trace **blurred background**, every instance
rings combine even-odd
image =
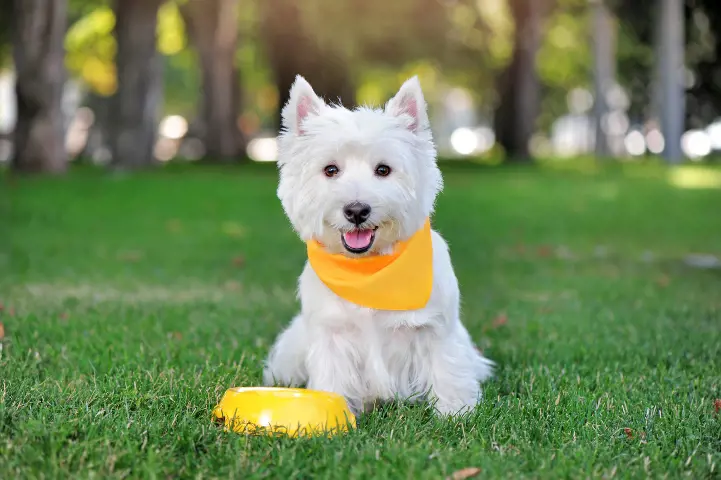
[[[434,133],[442,158],[469,158],[482,163],[518,162],[583,156],[630,161],[658,156],[668,162],[709,161],[721,147],[721,3],[716,0],[395,0],[391,2],[375,0],[0,0],[0,164],[24,172],[64,172],[69,164],[85,162],[125,169],[172,161],[239,162],[275,160],[279,113],[295,75],[303,74],[322,97],[349,106],[361,104],[382,105],[408,76],[419,75],[429,104]]]

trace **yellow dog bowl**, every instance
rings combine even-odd
[[[356,420],[342,396],[328,392],[293,388],[255,387],[241,388],[237,387],[228,389],[212,413],[215,421],[225,425],[225,429],[241,433],[257,434],[286,435],[293,437],[340,433],[356,427]]]

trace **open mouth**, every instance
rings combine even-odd
[[[341,235],[344,248],[348,251],[355,254],[359,254],[367,252],[373,244],[375,237],[375,232],[376,228],[358,229],[343,233]]]

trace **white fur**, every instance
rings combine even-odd
[[[343,395],[356,413],[378,400],[428,398],[441,414],[461,413],[474,407],[481,397],[480,383],[491,376],[493,363],[478,352],[460,319],[459,290],[446,243],[438,233],[433,230],[433,290],[428,304],[421,310],[400,312],[375,310],[357,306],[337,296],[326,287],[307,262],[299,280],[301,311],[280,335],[271,350],[264,369],[264,383],[331,391]],[[280,181],[277,194],[294,228],[304,241],[315,239],[324,244],[329,251],[353,256],[342,246],[341,233],[352,228],[342,213],[343,206],[351,202],[363,202],[372,206],[372,213],[367,223],[377,228],[375,241],[368,255],[389,253],[398,241],[407,239],[423,226],[425,219],[432,214],[436,196],[443,186],[429,127],[425,101],[417,78],[409,79],[383,109],[359,108],[351,111],[340,106],[326,105],[300,75],[292,86],[289,103],[283,109],[283,128],[279,140]],[[387,177],[377,177],[373,172],[379,162],[390,166],[393,172]],[[330,179],[322,172],[328,164],[336,165],[341,173]]]

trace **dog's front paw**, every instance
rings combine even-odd
[[[474,410],[480,402],[482,398],[482,394],[480,388],[470,388],[466,390],[453,392],[451,391],[445,391],[440,394],[435,392],[431,397],[436,413],[441,416],[453,416],[467,414]]]
[[[262,380],[263,386],[269,387],[273,387],[277,386],[282,387],[302,387],[306,381],[300,369],[292,365],[283,365],[276,362],[272,363],[268,362],[263,371]]]
[[[477,405],[477,402],[468,403],[460,402],[436,402],[434,406],[436,413],[440,416],[445,417],[461,415],[469,413],[474,410]]]

